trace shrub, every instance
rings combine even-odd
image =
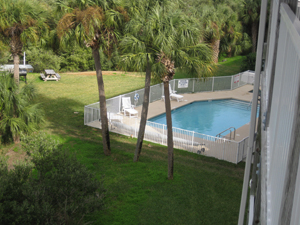
[[[98,181],[92,173],[83,165],[78,162],[75,156],[71,154],[44,134],[39,134],[36,136],[28,138],[24,138],[23,146],[30,156],[31,163],[15,165],[13,170],[8,171],[6,164],[0,158],[0,224],[84,224],[85,215],[94,211],[102,209],[103,205],[104,190],[102,182]]]
[[[60,69],[60,64],[62,60],[61,57],[58,56],[54,54],[52,50],[45,50],[45,49],[33,47],[26,51],[26,58],[29,64],[31,64],[36,72],[42,72],[46,69],[52,69],[56,71],[59,71]]]
[[[254,71],[255,69],[256,57],[256,53],[251,53],[249,54],[243,59],[241,67],[241,71],[252,70]]]
[[[0,65],[8,63],[9,57],[10,59],[11,55],[9,51],[9,47],[6,45],[0,40]]]
[[[94,70],[94,60],[92,54],[92,52],[90,48],[81,48],[75,45],[72,49],[68,50],[67,50],[61,54],[62,61],[61,62],[61,71],[63,72],[72,71],[74,72],[79,71],[83,71]]]
[[[0,74],[0,137],[2,142],[7,143],[12,140],[16,143],[20,141],[20,136],[21,132],[28,133],[36,131],[39,127],[44,121],[44,111],[41,109],[39,104],[32,104],[33,101],[36,95],[36,92],[34,86],[30,84],[26,85],[21,88],[14,82],[12,75],[7,73],[2,73],[4,74]]]

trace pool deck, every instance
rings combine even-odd
[[[195,101],[213,100],[218,99],[226,99],[230,98],[240,100],[246,101],[250,102],[252,99],[253,93],[248,92],[253,90],[253,85],[246,85],[239,88],[232,90],[225,91],[207,92],[196,93],[186,94],[180,94],[184,96],[183,101],[179,102],[175,100],[171,100],[171,108],[174,109],[191,103]],[[155,101],[157,102],[150,103],[148,113],[148,119],[154,117],[163,113],[165,113],[165,106],[164,101]],[[249,136],[249,123],[236,130],[236,134],[235,141],[239,141]],[[140,119],[142,109],[142,105],[135,108],[139,113],[138,114]]]
[[[253,94],[248,91],[253,90],[253,85],[246,85],[233,90],[224,91],[206,92],[186,94],[180,94],[184,96],[183,101],[179,102],[175,100],[171,100],[171,108],[174,109],[191,103],[195,101],[200,101],[222,99],[227,99],[229,98],[246,101],[251,102]],[[163,113],[165,113],[165,106],[164,101],[159,100],[149,104],[148,119],[154,117]],[[142,105],[135,108],[138,112],[138,118],[130,118],[121,114],[119,114],[123,116],[123,123],[135,127],[139,127],[140,118],[142,109]],[[249,123],[241,127],[236,129],[236,136],[234,140],[238,142],[249,136],[249,128],[250,130]],[[88,124],[89,126],[97,128],[101,127],[99,121],[93,121]]]

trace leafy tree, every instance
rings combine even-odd
[[[1,11],[0,16],[0,39],[5,43],[10,46],[10,51],[13,57],[14,63],[14,77],[17,84],[19,83],[19,56],[22,52],[23,44],[27,42],[35,43],[39,38],[39,33],[47,28],[44,18],[44,9],[38,1],[34,0],[30,1],[22,0],[14,0],[8,1],[4,0],[0,0],[0,7]]]
[[[243,59],[241,67],[241,71],[245,71],[250,70],[255,71],[256,55],[256,53],[250,53]]]
[[[94,68],[94,60],[92,54],[92,50],[89,48],[83,48],[79,46],[73,45],[71,45],[71,47],[63,51],[60,55],[62,60],[60,65],[61,67],[61,71],[67,72],[68,71],[84,71],[93,70]]]
[[[135,152],[134,161],[137,162],[141,152],[147,118],[149,103],[149,98],[151,78],[151,73],[153,74],[152,68],[155,67],[155,60],[160,51],[159,47],[156,43],[157,39],[162,27],[155,27],[159,23],[158,19],[155,15],[156,10],[160,8],[161,6],[159,1],[132,1],[127,7],[131,15],[131,20],[126,26],[125,35],[120,44],[124,54],[121,57],[120,67],[126,70],[133,70],[142,72],[146,71],[144,95],[142,111],[137,143]]]
[[[230,32],[234,34],[235,38],[239,37],[239,33],[235,31],[231,21],[233,12],[231,8],[224,4],[209,4],[203,6],[200,14],[202,22],[203,20],[203,24],[205,31],[205,40],[210,43],[213,50],[213,58],[215,63],[217,64],[220,50],[220,42],[223,37]]]
[[[92,173],[76,159],[75,155],[70,154],[67,150],[43,133],[39,133],[35,136],[23,137],[22,147],[26,151],[31,162],[15,165],[13,170],[8,170],[5,160],[0,158],[0,224],[46,224],[50,225],[61,224],[87,224],[84,222],[91,222],[86,218],[86,214],[103,209],[103,201],[105,190],[101,181],[97,180],[94,174]]]
[[[252,53],[256,52],[257,39],[258,33],[258,27],[260,15],[260,11],[261,1],[259,0],[248,0],[243,2],[242,18],[244,23],[247,24],[249,24],[251,27],[252,48]]]
[[[171,3],[166,1],[164,2],[157,1],[154,5],[145,4],[145,6],[137,9],[135,15],[128,24],[126,28],[127,34],[121,42],[121,46],[126,54],[122,56],[122,64],[124,68],[134,68],[140,71],[146,71],[144,99],[139,132],[138,139],[135,152],[134,161],[139,161],[146,123],[149,101],[150,82],[151,74],[155,77],[162,80],[164,84],[168,133],[168,149],[169,167],[168,178],[173,180],[173,142],[171,112],[169,94],[169,81],[174,77],[174,65],[180,69],[185,69],[194,74],[200,76],[206,74],[211,70],[211,49],[204,44],[197,44],[200,37],[200,32],[193,20],[185,16],[178,8],[176,4],[172,1],[172,7],[170,7]]]
[[[2,73],[0,76],[0,135],[3,142],[8,142],[12,139],[14,143],[20,142],[20,136],[21,132],[25,133],[29,133],[37,130],[44,121],[44,113],[39,104],[32,104],[32,102],[36,96],[36,92],[34,86],[30,84],[26,85],[21,88],[16,84],[10,74]]]
[[[56,71],[58,71],[60,70],[60,66],[62,59],[61,57],[56,55],[52,50],[46,50],[40,47],[39,48],[35,47],[30,47],[26,52],[26,59],[30,65],[32,65],[35,71],[38,72],[42,72],[46,69],[52,69]]]
[[[165,34],[165,39],[170,40],[169,45],[161,46],[161,52],[156,60],[163,65],[164,70],[161,74],[161,80],[163,81],[164,85],[165,102],[166,112],[168,144],[168,179],[173,179],[173,166],[174,162],[173,149],[173,142],[172,123],[170,99],[169,86],[169,81],[172,80],[175,73],[175,67],[197,77],[201,77],[211,75],[212,73],[214,63],[212,51],[205,43],[198,44],[199,37],[201,34],[197,28],[193,20],[179,12],[177,14],[172,12],[168,19],[170,24],[172,24]]]
[[[106,156],[111,154],[110,145],[107,114],[106,102],[100,57],[99,50],[101,46],[107,51],[111,53],[113,44],[117,42],[117,36],[122,27],[122,23],[129,19],[125,10],[113,1],[83,0],[74,0],[59,4],[60,9],[66,10],[67,12],[60,20],[57,28],[57,32],[63,46],[65,46],[68,40],[75,40],[80,44],[91,48],[96,70],[98,84],[100,108],[100,113],[102,128],[103,149]]]
[[[0,40],[0,65],[3,64],[7,63],[10,56],[9,51],[9,47],[7,46]]]
[[[242,41],[243,37],[242,30],[242,25],[240,21],[239,22],[238,12],[234,12],[232,11],[228,16],[225,22],[223,30],[224,30],[224,34],[220,41],[220,50],[225,53],[226,53],[228,57],[231,57],[238,54],[242,52]]]
[[[230,57],[230,56],[242,53],[247,53],[251,45],[251,42],[249,42],[247,33],[244,32],[247,31],[247,24],[242,23],[243,19],[241,16],[242,12],[244,12],[244,4],[248,3],[248,1],[238,0],[204,0],[200,1],[194,0],[185,0],[181,6],[181,7],[187,15],[193,16],[198,20],[199,26],[203,26],[205,33],[204,38],[200,41],[203,42],[204,41],[210,43],[214,51],[214,60],[217,64],[218,60],[218,56],[220,52],[225,53]]]

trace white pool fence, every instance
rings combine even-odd
[[[219,138],[211,136],[177,128],[173,128],[173,139],[175,148],[181,149],[200,154],[213,157],[233,163],[237,163],[241,161],[245,158],[248,144],[248,137],[239,142],[223,138]],[[247,84],[253,84],[254,78],[254,71],[246,71],[232,76],[220,77],[214,77],[203,79],[175,79],[170,82],[172,89],[177,91],[178,94],[185,93],[191,93],[217,91],[232,90]],[[121,112],[121,101],[122,97],[131,97],[131,102],[138,106],[142,105],[143,101],[144,89],[140,89],[126,94],[107,99],[107,112],[117,114]],[[145,132],[144,140],[150,141],[156,143],[167,145],[167,129],[166,125],[156,123],[148,121]],[[138,133],[140,118],[133,119],[132,117],[130,124],[132,125],[116,121],[111,121],[109,127],[111,132],[119,133],[128,136],[137,137]],[[91,127],[100,128],[101,126],[99,121],[100,117],[100,107],[99,102],[84,106],[84,124]],[[163,83],[151,86],[150,91],[150,103],[161,99],[163,95]],[[136,94],[140,95],[138,99],[133,98]]]

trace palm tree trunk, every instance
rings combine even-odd
[[[16,84],[19,84],[19,55],[15,54],[13,57],[14,65],[14,79]]]
[[[20,135],[18,134],[14,135],[13,136],[13,140],[15,144],[20,143]]]
[[[251,34],[252,32],[252,52],[255,53],[256,51],[257,42],[258,28],[258,22],[253,22],[251,27],[252,31]]]
[[[147,55],[147,64],[145,82],[144,97],[142,110],[141,117],[140,126],[139,130],[137,143],[136,146],[135,153],[133,161],[136,162],[140,159],[139,158],[141,152],[143,141],[145,130],[147,119],[148,110],[149,104],[150,86],[151,78],[151,66],[149,63],[149,59]]]
[[[104,154],[106,155],[110,155],[111,154],[110,143],[107,114],[106,101],[106,100],[104,88],[104,85],[102,73],[100,60],[99,47],[95,47],[97,48],[92,48],[92,51],[95,64],[97,80],[98,84],[99,97],[100,107],[100,115],[102,127],[101,129],[102,131],[102,137]]]
[[[227,52],[227,56],[229,57],[232,57],[232,47],[230,45]]]
[[[220,43],[220,39],[217,39],[213,40],[211,44],[213,52],[213,61],[216,63],[218,63],[219,49]]]
[[[173,179],[174,160],[173,147],[173,139],[172,126],[171,107],[170,100],[169,85],[169,81],[164,81],[164,85],[165,103],[166,112],[167,128],[167,136],[168,154],[168,180]]]

